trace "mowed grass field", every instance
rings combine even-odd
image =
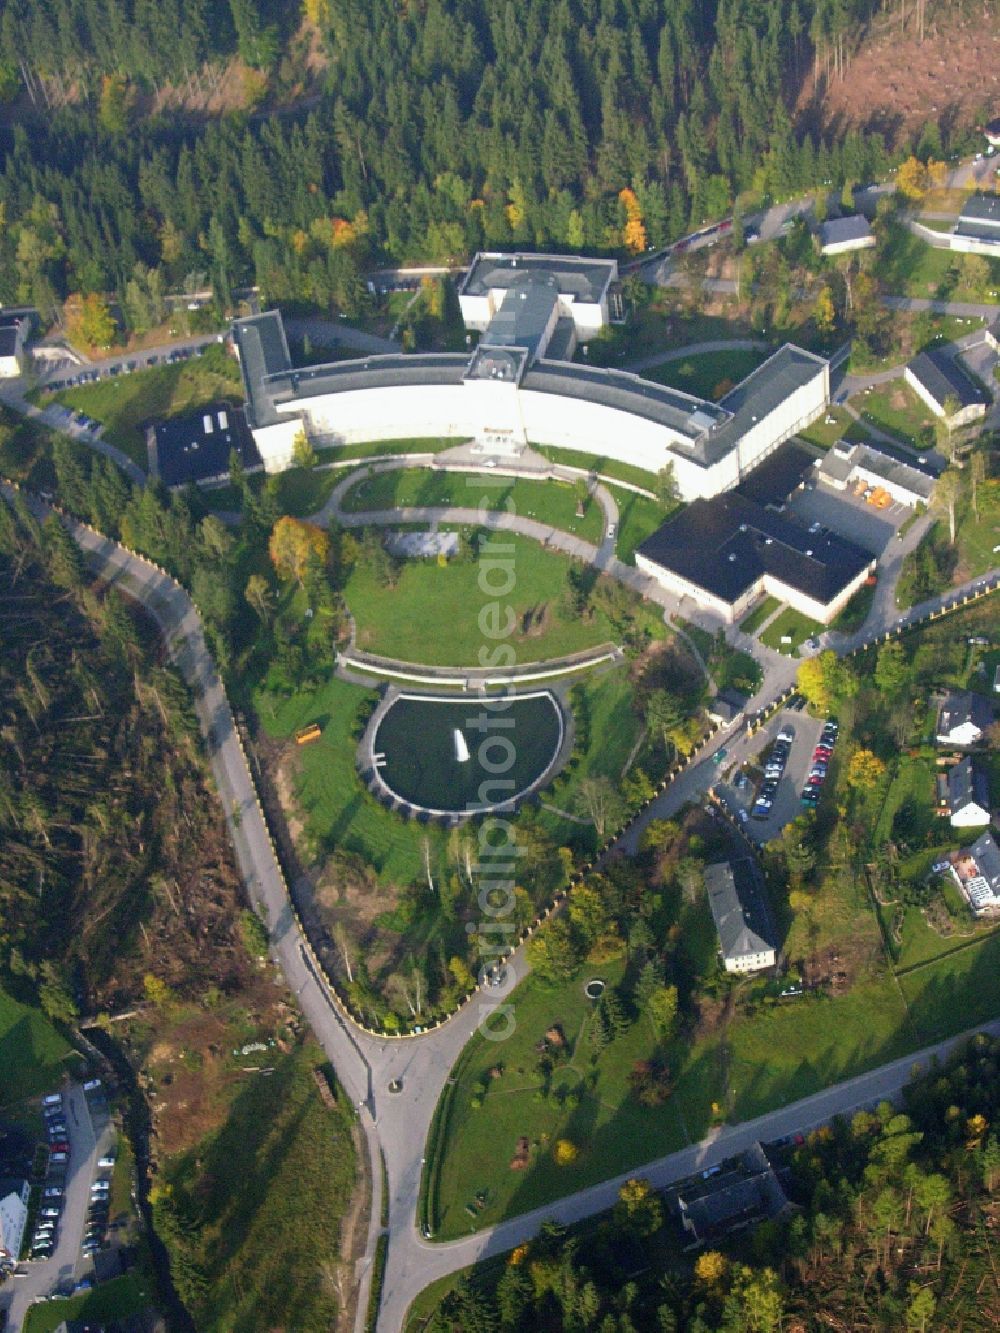
[[[478,560],[456,559],[442,566],[434,560],[409,560],[402,565],[396,586],[388,588],[378,582],[368,566],[358,563],[345,586],[345,599],[357,623],[357,648],[404,661],[429,665],[480,666],[480,651],[497,645],[483,629],[479,617],[492,615],[489,608],[496,605],[503,625],[511,608],[514,631],[502,641],[513,648],[517,663],[545,661],[617,640],[617,634],[599,608],[583,619],[576,616],[565,598],[573,562],[565,555],[545,549],[533,540],[508,533],[497,533],[487,539],[497,548],[491,575],[483,553]],[[501,596],[491,593],[488,588],[505,589],[510,582],[510,589]],[[576,565],[586,578],[588,571]]]
[[[445,1240],[494,1223],[660,1157],[704,1136],[713,1124],[713,1101],[725,1108],[728,1123],[747,1120],[997,1016],[1000,1011],[1000,932],[895,979],[876,970],[842,996],[809,995],[733,1018],[725,1033],[691,1044],[677,1039],[666,1053],[677,1083],[669,1102],[653,1111],[640,1107],[627,1091],[627,1078],[633,1062],[650,1056],[656,1041],[641,1018],[591,1064],[584,983],[590,974],[616,981],[615,966],[587,967],[561,988],[547,988],[530,976],[513,996],[517,1025],[513,1038],[500,1045],[475,1039],[459,1069],[436,1192],[439,1202],[437,1239]],[[536,1043],[556,1024],[566,1037],[569,1058],[551,1078],[554,1095],[545,1094],[536,1066]],[[581,1150],[576,1162],[557,1167],[552,1150],[557,1138],[570,1138]],[[532,1142],[530,1165],[519,1172],[509,1167],[521,1135]],[[481,1188],[487,1190],[487,1205],[472,1216],[466,1208]],[[502,1061],[503,1074],[490,1079],[489,1069]],[[475,1109],[470,1099],[485,1089],[483,1104]],[[577,1094],[577,1105],[566,1103],[566,1092]]]
[[[144,470],[148,463],[143,425],[147,422],[183,414],[215,401],[242,402],[243,396],[237,372],[235,377],[224,362],[226,374],[218,371],[204,356],[195,356],[185,361],[151,368],[60,391],[54,395],[54,400],[97,420],[105,426],[103,438],[124,451]]]
[[[390,509],[411,506],[435,507],[440,506],[471,508],[487,512],[501,511],[532,519],[570,533],[596,546],[602,538],[604,525],[601,507],[593,497],[585,498],[583,518],[577,518],[578,490],[570,484],[556,480],[533,481],[486,473],[462,473],[422,468],[384,470],[361,480],[345,495],[343,507],[348,512]]]
[[[0,989],[0,1106],[13,1103],[55,1088],[67,1067],[67,1060],[73,1056],[73,1049],[38,1009],[23,1005]]]

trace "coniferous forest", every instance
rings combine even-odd
[[[378,262],[459,260],[483,246],[620,252],[661,245],[707,219],[725,216],[741,191],[777,196],[822,183],[862,182],[888,164],[883,138],[855,130],[818,139],[794,109],[802,81],[818,60],[843,60],[882,5],[876,0],[508,0],[488,6],[474,0],[251,0],[8,0],[0,6],[0,140],[4,151],[0,184],[0,301],[32,302],[48,318],[70,293],[105,292],[122,301],[126,322],[141,290],[210,281],[227,307],[234,287],[256,282],[265,299],[357,313],[366,298],[361,273]],[[210,115],[160,97],[230,63],[243,70],[245,96],[238,107]],[[300,78],[305,42],[312,54],[308,89]]]

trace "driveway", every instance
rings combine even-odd
[[[106,1120],[95,1129],[86,1095],[80,1084],[72,1084],[64,1093],[64,1109],[70,1145],[70,1155],[63,1188],[65,1192],[64,1207],[56,1232],[56,1248],[51,1258],[39,1261],[28,1261],[19,1267],[25,1274],[12,1280],[0,1295],[0,1310],[5,1296],[8,1302],[8,1333],[19,1333],[27,1310],[32,1303],[49,1295],[58,1286],[73,1286],[85,1268],[79,1252],[90,1201],[90,1187],[95,1175],[97,1158],[102,1150]]]
[[[785,825],[802,813],[801,792],[811,765],[812,754],[823,728],[823,721],[809,716],[805,711],[782,710],[754,738],[756,753],[761,756],[775,739],[779,731],[786,726],[792,729],[794,737],[784,773],[779,782],[769,817],[764,820],[749,818],[742,826],[755,842],[762,844],[778,836]],[[725,781],[716,785],[716,793],[725,799],[734,811],[751,811],[757,788],[752,784],[739,790],[733,781],[741,764],[730,767]]]
[[[847,491],[837,492],[818,485],[814,488],[797,492],[789,504],[789,509],[796,519],[807,527],[817,522],[837,535],[855,543],[876,556],[880,557],[900,526],[911,510],[897,501],[883,511]]]

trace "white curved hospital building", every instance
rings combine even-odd
[[[681,498],[713,497],[734,487],[766,456],[823,412],[829,401],[829,362],[792,345],[785,345],[718,403],[707,402],[632,374],[572,362],[576,347],[603,329],[621,301],[616,261],[561,256],[477,254],[458,292],[465,326],[481,335],[471,354],[388,354],[300,369],[293,368],[279,311],[235,321],[232,332],[244,375],[248,421],[266,469],[275,472],[291,464],[294,440],[301,428],[319,446],[426,436],[476,440],[486,454],[516,453],[529,442],[579,450],[655,472],[672,462]]]

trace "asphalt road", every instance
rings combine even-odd
[[[795,734],[784,772],[779,781],[772,808],[766,820],[755,819],[749,814],[754,804],[758,783],[738,790],[731,780],[746,761],[730,751],[719,771],[727,776],[715,786],[716,793],[725,798],[733,812],[747,812],[747,819],[740,821],[749,837],[760,845],[779,835],[784,825],[802,813],[801,793],[811,766],[812,755],[823,726],[821,719],[812,718],[804,711],[781,710],[754,737],[757,755],[761,755],[784,727],[790,727]]]

